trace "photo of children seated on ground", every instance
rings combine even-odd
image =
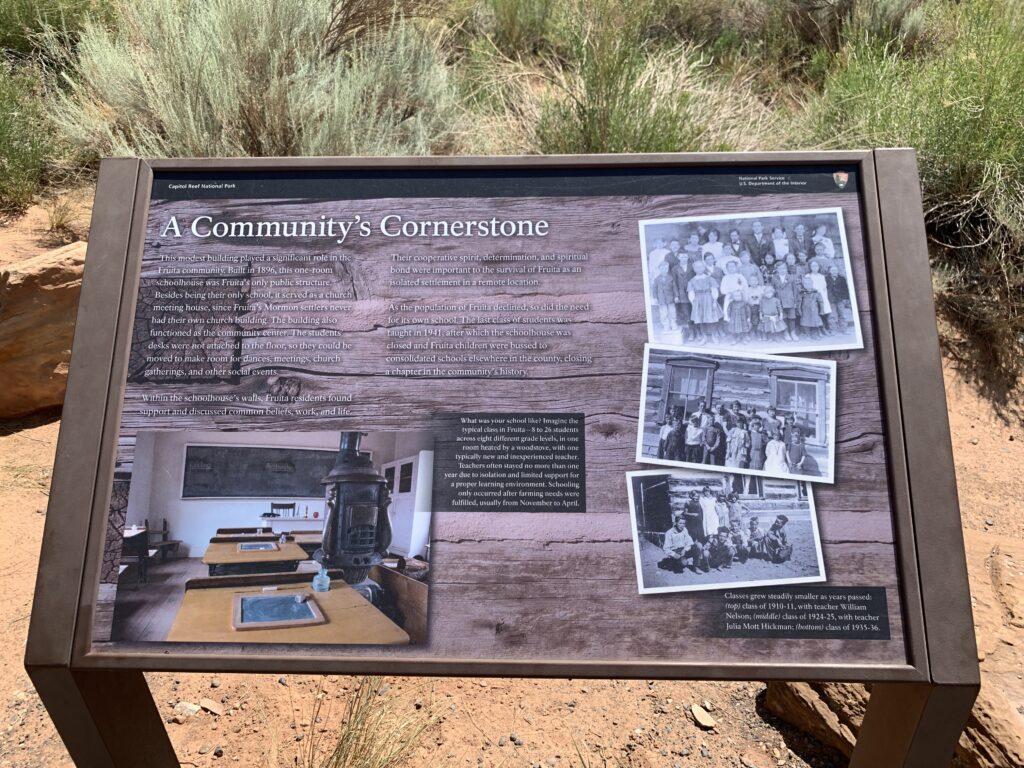
[[[704,350],[646,345],[636,460],[643,463],[699,467],[715,471],[773,477],[787,477],[834,483],[835,362],[779,356],[709,353]]]
[[[737,347],[760,352],[774,352],[855,349],[863,347],[849,254],[841,208],[678,218],[640,221],[640,235],[650,341],[696,346]]]
[[[94,639],[143,642],[232,642],[313,645],[394,645],[426,643],[434,437],[427,431],[216,432],[143,430],[122,445],[113,485]]]
[[[687,470],[630,472],[627,476],[638,586],[640,594],[818,582],[826,579],[813,499],[809,486],[797,481],[755,478]]]

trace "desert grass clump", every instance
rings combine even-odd
[[[41,117],[38,100],[35,96],[39,83],[34,71],[26,66],[14,67],[0,62],[0,212],[18,212],[29,205],[44,179],[44,170],[52,148],[45,131],[41,130]]]
[[[953,332],[946,337],[952,352],[994,382],[1012,386],[1024,373],[1024,110],[1019,88],[1024,81],[1024,14],[1014,0],[978,0],[949,8],[938,20],[947,43],[925,57],[904,58],[887,46],[863,43],[850,50],[845,65],[829,75],[820,96],[811,99],[797,121],[796,143],[829,147],[910,146],[917,148],[939,309]]]
[[[74,198],[71,194],[57,194],[44,199],[41,204],[47,215],[47,221],[46,234],[53,245],[62,245],[84,239],[79,214]]]
[[[855,38],[868,41],[913,46],[923,33],[923,7],[925,0],[773,0],[764,4],[759,26],[768,32],[764,40],[770,45],[786,47],[791,53],[810,54],[822,46],[831,53],[836,54]]]
[[[651,18],[649,5],[616,0],[598,0],[599,9],[581,2],[576,8],[567,38],[570,54],[563,63],[551,63],[547,89],[540,90],[541,106],[535,132],[535,148],[542,153],[652,152],[744,149],[758,142],[767,112],[747,90],[740,75],[727,80],[716,77],[694,49],[684,44],[667,50],[650,44],[645,35]]]
[[[925,5],[934,0],[662,0],[652,3],[646,36],[652,40],[685,40],[700,46],[703,53],[725,70],[745,68],[757,75],[757,84],[763,97],[769,100],[786,95],[789,85],[818,85],[844,49],[856,39],[895,44],[905,53],[916,51],[931,39],[927,32]]]
[[[458,102],[437,40],[420,29],[413,21],[393,16],[384,29],[370,29],[376,16],[346,17],[356,25],[346,29],[337,8],[351,0],[269,0],[255,4],[246,0],[208,0],[199,4],[177,0],[150,0],[145,3],[119,3],[116,28],[86,22],[72,60],[74,64],[55,86],[49,109],[52,123],[76,151],[72,163],[90,163],[103,154],[155,156],[264,156],[354,154],[424,154],[454,151],[457,143]]]
[[[0,50],[9,56],[27,56],[36,52],[45,31],[52,33],[55,29],[68,39],[75,38],[88,16],[109,16],[109,0],[0,0]]]
[[[511,59],[525,59],[545,53],[551,53],[558,45],[559,22],[566,3],[547,0],[486,0],[482,3],[481,14],[485,19],[485,34],[492,42],[495,48]]]
[[[312,733],[298,762],[304,768],[398,768],[412,755],[424,733],[436,720],[430,709],[419,704],[402,711],[398,703],[387,696],[387,687],[382,677],[357,677],[344,700],[345,707],[338,730],[317,729]],[[310,722],[329,721],[329,700],[325,695],[322,677],[316,689]]]

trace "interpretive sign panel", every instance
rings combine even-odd
[[[113,307],[109,381],[76,640],[82,658],[187,666],[189,657],[240,658],[244,641],[209,642],[208,622],[188,618],[199,590],[232,588],[240,595],[310,585],[314,591],[349,590],[380,616],[382,631],[360,633],[331,623],[259,647],[265,659],[320,658],[350,669],[544,670],[625,669],[723,676],[726,664],[757,669],[761,677],[826,666],[838,678],[919,679],[924,639],[901,409],[908,407],[897,386],[890,296],[911,291],[885,263],[873,153],[737,159],[631,158],[530,162],[511,169],[498,161],[344,163],[169,161],[137,164],[131,225],[123,248],[120,311]],[[244,643],[260,643],[260,629],[249,629]],[[146,550],[172,540],[155,559]]]
[[[977,668],[914,158],[906,149],[862,152],[535,158],[104,161],[101,171],[26,664],[75,758],[89,765],[131,765],[144,741],[153,765],[176,764],[139,670],[283,671],[877,681],[854,764],[934,764],[950,751],[977,691]]]
[[[333,655],[516,660],[553,659],[718,662],[909,664],[885,424],[862,202],[863,174],[854,163],[642,173],[589,170],[519,173],[513,179],[383,173],[370,184],[349,172],[154,171],[138,269],[111,503],[92,641],[97,651],[163,644],[172,625],[187,638],[164,591],[176,579],[182,592],[215,527],[257,525],[271,504],[303,507],[302,521],[318,529],[329,515],[324,479],[341,432],[359,431],[378,471],[397,463],[390,485],[390,526],[405,536],[400,554],[426,561],[427,634],[408,646],[383,648],[372,638],[316,651]],[[144,585],[123,590],[121,527],[164,519],[182,551],[148,573],[175,568],[150,595]],[[253,562],[232,562],[232,573],[265,572],[274,566],[253,552]],[[645,464],[687,468],[655,475],[663,488],[643,483]],[[761,587],[800,584],[802,589],[770,590],[760,611],[753,601]],[[383,601],[377,607],[394,618],[404,611]]]

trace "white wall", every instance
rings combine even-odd
[[[419,453],[418,472],[415,507],[408,554],[412,557],[420,556],[425,557],[429,554],[426,548],[429,542],[432,507],[432,496],[433,462],[434,454],[432,450],[424,450]]]
[[[392,504],[389,510],[393,536],[390,551],[408,557],[424,556],[429,538],[430,519],[432,506],[433,450],[420,450],[413,453],[402,453],[394,463],[397,478],[400,465],[415,457],[411,491],[405,494],[392,493]],[[411,441],[407,445],[422,445]]]
[[[270,509],[270,502],[296,503],[300,511],[308,506],[311,516],[314,510],[321,512],[318,521],[297,519],[292,528],[311,529],[322,526],[325,512],[325,499],[259,497],[220,499],[185,499],[181,497],[185,450],[187,444],[265,446],[338,450],[339,432],[237,432],[140,432],[137,437],[126,523],[131,525],[147,519],[153,528],[159,528],[163,519],[167,520],[171,538],[182,540],[180,556],[201,557],[219,527],[256,527],[263,523],[259,516]],[[374,465],[379,469],[386,462],[418,453],[421,446],[433,447],[430,434],[383,432],[364,436],[360,449],[372,452]],[[290,527],[281,523],[277,529]]]

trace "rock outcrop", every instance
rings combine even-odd
[[[0,272],[0,370],[2,377],[0,388],[0,420],[19,417],[62,404],[64,397],[87,244],[79,242],[10,265]]]
[[[957,765],[966,768],[1018,768],[1024,764],[1024,563],[1024,541],[967,529],[965,535],[976,635],[978,640],[982,687],[967,728],[961,738],[957,751]],[[863,685],[847,684],[773,683],[768,685],[765,704],[773,713],[847,755],[851,754],[868,700],[868,689]]]

